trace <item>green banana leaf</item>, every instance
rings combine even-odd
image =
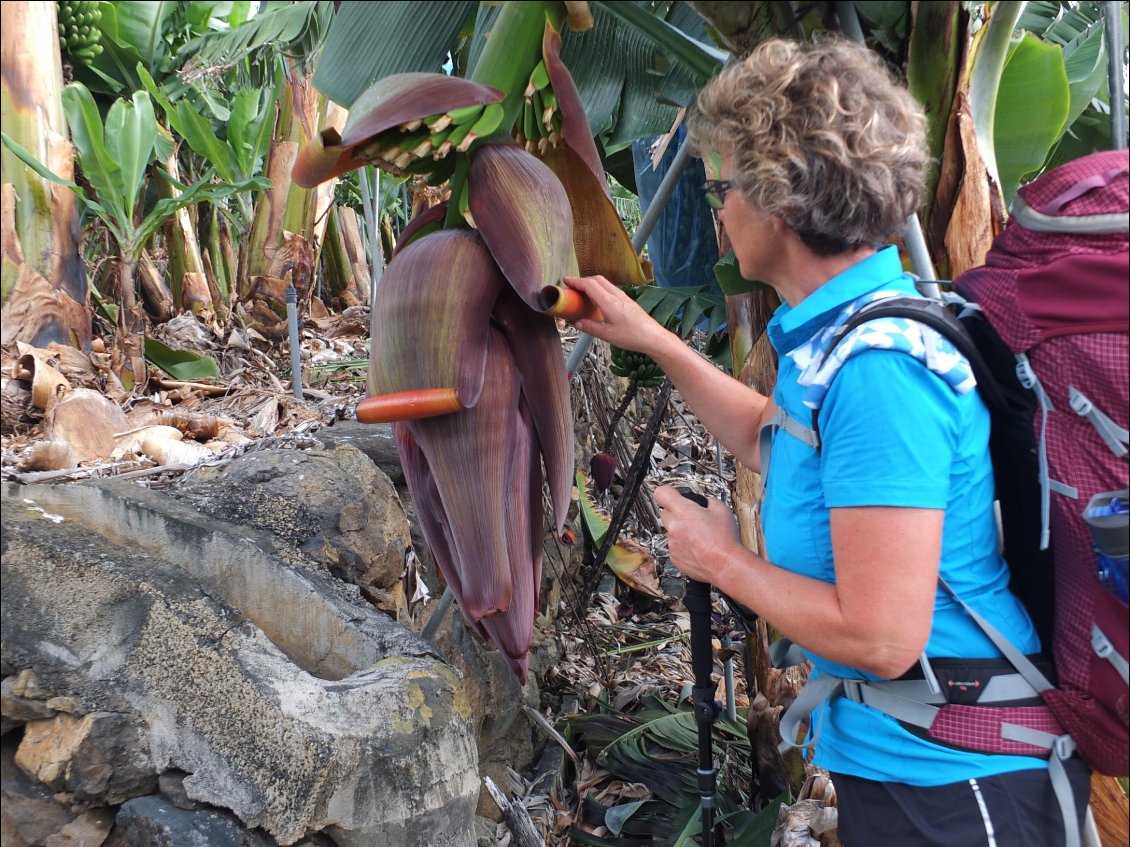
[[[724,300],[716,295],[709,293],[707,285],[665,287],[650,285],[633,287],[629,292],[637,301],[656,321],[678,333],[685,340],[704,318],[708,322],[705,331],[708,336],[714,335],[727,319]]]
[[[192,55],[185,64],[185,68],[224,66],[271,47],[285,47],[288,53],[304,56],[309,55],[322,41],[333,17],[333,3],[328,0],[301,0],[293,3],[268,3],[252,18],[243,17],[239,22],[226,21],[232,27],[226,32],[209,31],[209,25],[201,26],[196,22],[200,34],[187,42],[181,50]],[[350,3],[345,6],[371,7],[369,3]]]
[[[748,280],[742,276],[733,250],[731,248],[714,266],[715,275],[724,294],[728,296],[740,295],[752,292],[765,287],[764,283]]]
[[[430,2],[366,3],[344,3],[334,17],[312,83],[327,98],[347,108],[375,81],[391,74],[416,71],[439,72],[465,21],[474,14],[477,4],[474,0],[434,0]]]
[[[1070,105],[1065,127],[1071,127],[1101,89],[1105,88],[1107,77],[1107,54],[1102,23],[1100,19],[1079,32],[1063,46],[1065,65],[1070,91]],[[1076,16],[1062,19],[1067,22],[1054,28],[1046,39],[1058,44],[1061,38],[1075,31]]]
[[[142,0],[142,2],[116,3],[117,38],[123,42],[134,47],[147,67],[160,67],[163,61],[168,55],[168,46],[163,37],[164,19],[174,12],[176,4],[167,0]]]
[[[117,241],[121,243],[124,237],[116,223],[117,217],[96,201],[86,197],[82,187],[75,183],[58,176],[43,165],[28,151],[6,133],[0,132],[0,140],[22,161],[40,176],[56,184],[69,188],[75,193],[78,200],[89,211],[104,221]]]
[[[925,110],[928,124],[928,142],[931,157],[940,162],[943,157],[945,140],[963,49],[961,18],[964,13],[956,3],[928,3],[919,5],[915,15],[915,23],[909,39],[906,71],[908,88]],[[931,176],[930,196],[922,208],[931,209],[936,170]]]
[[[690,105],[702,84],[719,70],[726,54],[704,43],[708,38],[701,17],[686,3],[671,3],[669,19],[658,17],[661,6],[652,11],[652,3],[593,3],[595,27],[587,33],[564,32],[562,58],[575,77],[593,134],[599,136],[607,153],[612,153],[641,137],[665,133],[671,128],[680,107]]]
[[[222,179],[233,182],[240,178],[233,149],[216,135],[211,122],[197,111],[186,99],[181,99],[174,105],[154,80],[144,65],[140,64],[135,68],[143,85],[162,108],[171,127],[188,143],[189,147],[208,162]]]
[[[202,30],[219,27],[235,28],[248,20],[251,13],[251,0],[190,0],[184,5],[186,19],[195,30]]]
[[[681,1],[654,7],[645,0],[593,4],[595,27],[584,33],[563,32],[563,57],[579,88],[590,127],[611,153],[641,136],[667,132],[679,107],[690,103],[701,84],[719,68],[726,55],[710,45],[703,21],[688,3]],[[344,4],[335,17],[313,80],[316,89],[347,108],[373,81],[393,73],[440,70],[449,51],[457,48],[468,18],[475,18],[475,29],[468,52],[468,65],[472,68],[501,6],[496,4],[478,4],[458,0],[432,0],[426,3]]]
[[[605,812],[605,823],[611,833],[616,836],[620,835],[625,823],[645,804],[644,799],[616,805]]]
[[[194,183],[187,186],[170,177],[163,171],[157,172],[182,192],[176,197],[159,200],[139,224],[135,225],[118,210],[110,210],[96,199],[88,197],[81,186],[52,172],[6,133],[0,133],[0,139],[20,159],[42,177],[72,190],[81,204],[104,222],[118,243],[123,254],[136,259],[150,236],[169,218],[185,206],[204,201],[217,202],[235,193],[253,190],[263,190],[271,185],[266,177],[256,177],[235,183],[214,183],[211,169]]]
[[[244,88],[236,93],[231,102],[231,115],[227,125],[227,141],[233,153],[237,171],[244,179],[260,171],[261,164],[269,149],[274,122],[274,106],[278,91],[282,89],[281,66],[277,66],[278,78],[275,84],[259,90]]]
[[[881,45],[897,55],[906,39],[910,25],[911,14],[909,4],[884,0],[856,0],[854,6],[861,17],[869,24],[872,34]],[[930,3],[925,5],[935,6],[950,5]],[[920,8],[915,17],[926,10]],[[917,19],[915,25],[916,29],[918,25]]]
[[[192,351],[176,350],[151,337],[146,337],[144,343],[145,359],[176,379],[186,381],[219,377],[220,373],[217,363],[212,357]]]
[[[152,159],[154,148],[158,133],[156,120],[151,101],[145,92],[138,91],[133,94],[132,103],[121,99],[114,101],[106,117],[104,137],[107,155],[118,165],[119,181],[117,185],[118,195],[123,203],[128,220],[133,220],[149,163]]]
[[[130,249],[138,254],[150,237],[181,208],[203,202],[218,203],[233,195],[249,191],[263,191],[271,186],[270,179],[260,176],[233,182],[214,183],[214,173],[209,169],[198,180],[187,186],[171,178],[162,170],[158,170],[159,175],[175,185],[181,192],[178,196],[157,201],[149,212],[132,232],[130,240],[123,245],[123,250]]]
[[[786,791],[767,804],[760,811],[744,810],[721,816],[718,822],[724,826],[733,830],[727,847],[764,847],[769,844],[776,827],[780,804],[790,805],[792,792]]]
[[[126,213],[125,186],[121,169],[110,154],[107,148],[102,117],[88,89],[80,83],[75,82],[65,87],[62,94],[64,111],[82,170],[99,201],[113,217],[117,227],[124,230],[130,218]],[[129,205],[130,210],[134,208],[136,197]]]
[[[970,109],[979,150],[991,180],[1000,186],[999,170],[995,155],[994,126],[1001,79],[1010,50],[1012,33],[1024,6],[1021,1],[993,4],[988,22],[976,33],[971,50],[971,66],[968,79]]]
[[[1006,204],[1010,204],[1024,177],[1039,171],[1053,146],[1065,129],[1071,98],[1062,50],[1058,46],[1044,42],[1030,33],[1025,33],[1009,53],[1001,78],[996,100],[993,139],[1001,188]]]

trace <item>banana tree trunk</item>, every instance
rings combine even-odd
[[[74,196],[68,189],[47,182],[29,169],[5,146],[0,152],[0,180],[4,184],[0,201],[0,251],[2,255],[2,343],[18,339],[39,347],[56,342],[88,349],[92,338],[86,274],[79,251],[81,234]],[[62,78],[55,2],[0,3],[0,78],[0,113],[4,130],[59,176],[74,179],[73,148],[68,139],[61,98]]]
[[[773,288],[765,287],[750,293],[726,298],[728,323],[731,328],[731,350],[737,379],[760,393],[771,396],[776,378],[776,357],[765,330],[774,310],[780,302]],[[760,617],[747,638],[744,653],[747,675],[755,696],[747,717],[749,739],[779,739],[779,711],[771,707],[793,701],[808,678],[807,666],[774,669],[769,658],[769,645],[778,635]],[[759,512],[762,493],[760,474],[738,462],[736,468],[733,502],[742,542],[750,550],[760,555],[766,554]],[[781,786],[791,784],[794,792],[800,788],[805,776],[803,761],[795,751],[782,758],[772,745],[761,744],[758,753],[758,787],[765,794],[760,799],[767,803]],[[757,697],[764,697],[768,708]]]
[[[165,277],[147,252],[143,252],[137,267],[138,281],[144,304],[155,321],[160,322],[166,321],[175,314],[174,297]]]
[[[122,255],[119,261],[116,297],[118,306],[116,322],[117,338],[111,352],[111,369],[118,377],[125,391],[143,390],[147,379],[147,374],[144,356],[144,334],[145,322],[141,304],[136,295],[135,284],[137,261],[132,250],[120,245]]]
[[[364,242],[361,237],[356,211],[349,207],[334,207],[327,216],[327,224],[322,252],[324,272],[322,279],[327,299],[336,299],[344,306],[353,306],[368,301],[370,279]]]
[[[321,252],[322,270],[322,285],[327,299],[341,298],[348,287],[350,275],[349,262],[338,221],[345,209],[341,207],[335,207],[329,212],[324,244]]]
[[[300,303],[308,303],[313,291],[314,274],[327,211],[332,202],[335,180],[330,180],[314,189],[303,189],[292,181],[291,172],[300,148],[329,121],[343,123],[344,111],[318,93],[308,78],[293,64],[289,67],[284,89],[279,99],[280,109],[267,159],[266,173],[273,186],[257,199],[249,235],[245,278],[241,280],[240,298],[251,321],[264,328],[272,329],[285,319],[284,289],[291,282],[298,291]]]
[[[178,211],[164,226],[168,253],[168,270],[174,301],[177,308],[186,308],[197,314],[208,315],[213,313],[217,306],[213,301],[198,239],[190,208],[186,207]],[[157,179],[155,183],[161,197],[173,198],[181,192],[167,180]],[[175,151],[164,164],[169,175],[180,181],[179,167]]]
[[[211,269],[210,279],[214,281],[217,291],[214,300],[224,313],[230,309],[238,271],[237,261],[232,245],[232,241],[228,221],[220,216],[218,209],[213,205],[209,222],[205,260]]]

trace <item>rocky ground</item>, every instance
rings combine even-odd
[[[351,420],[353,407],[363,395],[368,311],[359,308],[305,323],[302,334],[303,398],[295,397],[289,382],[289,353],[247,333],[223,333],[186,315],[157,328],[162,341],[171,347],[208,353],[220,364],[221,379],[178,378],[156,373],[144,398],[113,392],[105,353],[83,354],[63,347],[6,350],[3,365],[3,478],[24,484],[111,478],[155,490],[175,490],[200,481],[258,451],[349,443],[360,426]],[[656,708],[687,709],[690,691],[689,621],[680,601],[682,584],[668,564],[649,487],[657,481],[691,484],[710,496],[729,497],[733,470],[695,420],[675,401],[650,452],[650,473],[620,535],[645,550],[645,568],[631,577],[635,589],[607,574],[586,574],[578,551],[562,551],[545,622],[554,660],[537,665],[539,702],[524,704],[528,719],[539,728],[531,761],[498,762],[495,775],[502,791],[527,810],[548,845],[567,844],[581,830],[607,836],[610,831],[595,806],[626,808],[657,796],[644,769],[636,771],[594,745],[598,732],[563,718],[619,717],[621,733],[647,723]],[[627,382],[610,375],[598,344],[574,385],[579,467],[607,443],[605,428]],[[368,601],[416,630],[422,629],[437,607],[442,587],[425,553],[404,571],[399,584],[363,588]],[[642,390],[610,442],[621,472],[607,493],[589,492],[594,509],[612,514],[623,491],[623,476],[641,436],[655,392]],[[722,786],[739,800],[748,789],[746,752],[735,751],[732,772]],[[674,755],[690,763],[694,758],[675,741],[651,738],[645,758]],[[744,715],[749,702],[742,679],[740,651],[730,650],[738,681],[732,696],[737,715]],[[397,481],[396,453],[390,449],[366,451]],[[483,833],[481,843],[512,844],[511,826],[499,821],[495,833]],[[735,629],[737,621],[719,605],[716,630],[719,636]],[[718,665],[718,698],[726,699],[723,668]],[[562,326],[567,351],[576,333]]]

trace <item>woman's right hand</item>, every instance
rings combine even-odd
[[[649,354],[668,332],[622,290],[603,276],[596,275],[588,277],[564,277],[565,284],[585,295],[600,309],[603,320],[583,319],[577,320],[574,325],[580,331],[596,337],[620,348]]]

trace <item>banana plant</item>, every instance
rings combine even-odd
[[[158,200],[150,209],[143,206],[146,173],[158,147],[159,129],[147,92],[137,91],[130,100],[118,99],[110,108],[104,122],[89,89],[77,82],[67,86],[63,93],[64,108],[81,169],[90,187],[90,196],[81,186],[52,172],[5,133],[2,140],[13,153],[42,177],[72,190],[84,209],[101,220],[120,248],[116,300],[117,341],[110,362],[124,389],[143,389],[146,379],[144,356],[144,317],[135,292],[135,270],[146,243],[160,226],[182,208],[202,201],[216,202],[235,192],[267,185],[261,176],[238,183],[215,183],[211,170],[191,185],[184,185],[158,170],[164,179],[174,182],[180,193],[175,197]]]
[[[497,645],[524,684],[541,574],[543,464],[556,535],[564,540],[573,479],[572,414],[559,334],[554,319],[594,314],[593,306],[561,283],[565,276],[600,272],[622,285],[646,283],[647,276],[614,207],[576,86],[560,57],[562,3],[504,3],[468,78],[416,71],[384,75],[356,98],[343,131],[325,130],[301,151],[292,175],[299,184],[312,186],[369,163],[395,176],[426,175],[432,182],[450,182],[451,200],[409,223],[380,282],[372,309],[370,395],[357,406],[361,421],[393,421],[410,490],[422,514],[422,530],[472,629]]]

